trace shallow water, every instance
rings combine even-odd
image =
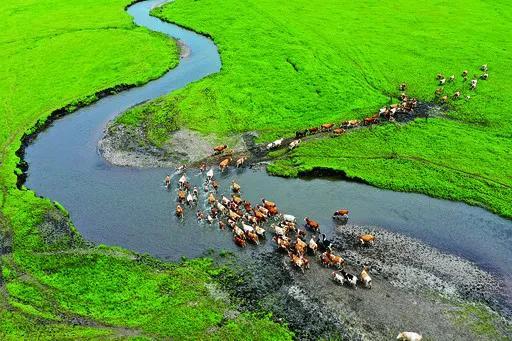
[[[42,132],[26,150],[25,158],[29,165],[26,185],[38,194],[60,202],[69,210],[73,221],[85,238],[95,242],[121,246],[140,252],[146,252],[165,259],[178,259],[183,256],[192,257],[199,256],[210,248],[236,250],[229,233],[205,224],[197,224],[190,208],[183,223],[174,216],[175,192],[164,190],[163,179],[171,170],[161,169],[139,169],[111,166],[102,159],[97,150],[97,143],[107,122],[133,105],[165,94],[218,71],[221,65],[216,47],[209,39],[148,16],[149,9],[162,1],[150,1],[132,5],[128,10],[138,24],[183,40],[191,50],[190,56],[181,60],[179,66],[161,78],[142,87],[129,90],[109,97],[56,121],[53,126]],[[361,225],[375,225],[417,238],[435,247],[471,260],[483,268],[508,280],[512,279],[512,222],[501,218],[482,209],[460,203],[430,198],[423,195],[382,190],[362,184],[337,180],[321,179],[307,180],[270,177],[265,172],[247,169],[242,171],[232,170],[219,177],[225,191],[231,179],[235,179],[242,185],[243,195],[254,203],[265,197],[277,202],[280,209],[301,219],[307,215],[319,221],[327,235],[335,228],[330,216],[335,209],[346,207],[351,210],[350,223]],[[199,185],[202,180],[197,171],[191,171],[192,182]],[[249,253],[256,248],[249,247],[240,252]]]

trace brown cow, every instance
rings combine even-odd
[[[373,245],[376,238],[373,235],[369,234],[363,234],[358,237],[358,240],[361,245]]]
[[[215,154],[219,154],[223,152],[227,147],[227,145],[218,145],[220,146],[216,146],[212,149],[214,149]]]
[[[364,123],[363,123],[365,126],[374,124],[378,124],[378,118],[374,117],[364,118]]]
[[[246,246],[246,242],[242,237],[235,235],[234,237],[234,241],[236,245],[240,247],[244,247]]]
[[[317,133],[319,129],[316,127],[312,127],[314,128],[309,128],[308,131],[310,135],[315,134]]]
[[[342,128],[337,128],[333,130],[334,135],[341,135],[345,133],[345,130]]]
[[[219,163],[219,167],[221,171],[224,171],[227,167],[228,169],[229,164],[231,160],[231,158],[227,158],[223,160]]]
[[[184,208],[179,205],[176,206],[176,210],[175,212],[177,217],[182,218],[184,214]]]
[[[333,123],[330,123],[326,124],[322,124],[321,127],[323,131],[329,131],[333,128],[334,124]]]
[[[318,222],[315,221],[308,218],[309,217],[304,217],[306,218],[304,219],[306,227],[307,227],[316,232],[318,231],[320,226]]]

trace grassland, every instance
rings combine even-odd
[[[256,339],[280,338],[288,339],[292,336],[285,328],[272,322],[269,316],[242,314],[225,319],[225,313],[234,309],[231,301],[210,294],[216,287],[216,275],[220,272],[207,260],[198,260],[176,264],[168,264],[124,250],[102,246],[93,247],[83,240],[74,228],[63,208],[49,200],[36,197],[31,191],[16,188],[18,158],[15,152],[20,148],[22,136],[41,124],[57,109],[64,108],[69,111],[97,100],[96,93],[121,85],[138,85],[157,77],[176,65],[178,58],[175,41],[135,26],[123,9],[131,0],[93,0],[81,1],[13,0],[0,3],[0,132],[0,238],[2,249],[0,264],[0,340],[37,339],[122,338],[239,339],[245,337]]]
[[[168,138],[168,131],[153,129],[155,120],[173,122],[171,130],[183,126],[208,134],[216,134],[220,140],[229,135],[247,131],[259,131],[262,141],[293,134],[296,130],[325,123],[368,116],[398,94],[397,84],[407,82],[409,94],[425,101],[433,101],[437,72],[457,76],[456,81],[444,87],[448,96],[459,90],[471,100],[449,100],[447,118],[414,123],[409,126],[383,126],[350,134],[336,139],[327,138],[304,144],[268,169],[274,174],[292,176],[318,168],[333,169],[378,186],[403,191],[414,191],[483,206],[506,217],[512,217],[512,137],[512,126],[508,108],[512,105],[511,61],[512,39],[509,34],[512,12],[507,2],[454,1],[448,2],[371,1],[364,2],[300,0],[292,2],[252,1],[179,0],[153,12],[159,17],[211,35],[219,48],[223,65],[221,72],[138,109],[143,115],[128,114],[124,122],[135,125],[150,121],[146,126],[153,142],[158,145]],[[489,81],[480,81],[476,91],[470,93],[460,74],[466,68],[471,76],[480,74],[479,65],[489,63]]]

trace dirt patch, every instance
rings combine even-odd
[[[111,123],[107,126],[104,136],[98,143],[98,148],[103,157],[112,164],[120,166],[141,167],[155,168],[156,167],[175,167],[182,164],[194,164],[210,158],[212,154],[213,148],[217,143],[215,136],[205,136],[197,132],[187,129],[181,129],[174,132],[170,133],[169,140],[165,145],[159,148],[149,143],[144,131],[143,127],[134,127]],[[228,138],[230,142],[230,153],[242,153],[248,149],[244,140],[239,134]]]
[[[475,333],[471,326],[458,323],[454,317],[466,305],[478,302],[502,311],[499,294],[501,282],[466,260],[442,253],[414,239],[373,227],[347,225],[339,228],[334,241],[335,249],[347,262],[346,270],[352,273],[359,273],[363,264],[368,263],[373,281],[372,289],[354,289],[334,283],[329,276],[333,269],[321,266],[314,256],[310,256],[311,266],[304,274],[293,268],[285,255],[276,251],[257,253],[238,259],[231,266],[235,268],[235,274],[222,280],[228,290],[241,300],[241,309],[254,310],[264,309],[273,313],[277,320],[287,322],[299,339],[337,338],[347,340],[393,340],[400,331],[409,330],[421,333],[428,340],[485,340],[493,337]],[[512,337],[511,321],[490,310],[490,314],[493,318],[493,326],[503,337]],[[354,244],[355,237],[363,232],[372,232],[378,237],[374,247],[359,247]]]

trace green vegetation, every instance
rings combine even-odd
[[[14,154],[21,146],[20,139],[45,121],[53,111],[65,107],[68,112],[96,100],[95,93],[121,85],[138,85],[157,77],[178,62],[176,43],[166,37],[135,26],[123,9],[131,0],[91,0],[83,1],[13,0],[0,3],[1,22],[0,27],[0,156],[0,240],[5,252],[0,258],[0,340],[35,339],[123,338],[152,339],[172,338],[233,340],[248,337],[259,339],[279,338],[290,339],[291,335],[284,327],[274,323],[270,317],[244,313],[230,316],[225,313],[235,308],[229,299],[217,298],[209,292],[218,285],[215,277],[220,270],[204,259],[174,264],[165,263],[121,249],[102,246],[90,247],[78,234],[62,206],[37,197],[30,191],[16,188],[18,157]]]
[[[460,304],[458,308],[450,312],[449,317],[453,319],[459,326],[468,326],[477,335],[483,339],[496,340],[505,340],[509,339],[504,335],[510,335],[512,332],[512,326],[508,323],[503,321],[497,314],[481,304],[475,304],[466,303]]]
[[[445,94],[451,96],[457,89],[472,99],[449,100],[447,118],[416,122],[407,127],[389,125],[352,133],[337,139],[328,138],[304,144],[269,168],[273,174],[292,176],[320,167],[338,170],[378,186],[397,190],[422,192],[434,196],[464,201],[483,206],[506,217],[512,217],[512,211],[509,204],[512,200],[512,125],[504,109],[512,105],[511,37],[510,33],[512,12],[508,2],[455,1],[430,3],[402,1],[373,1],[365,2],[300,0],[291,2],[255,1],[178,0],[154,11],[156,16],[211,35],[219,48],[223,64],[221,72],[147,105],[146,109],[161,120],[166,116],[175,123],[207,134],[214,133],[220,138],[236,132],[259,131],[262,141],[293,135],[296,130],[325,123],[369,116],[398,93],[397,85],[405,81],[408,85],[408,93],[425,101],[433,101],[437,73],[456,76],[455,82],[445,85]],[[468,68],[470,78],[481,73],[479,65],[489,64],[489,81],[480,80],[477,90],[470,92],[468,82],[463,82],[461,72]],[[158,145],[168,137],[167,132],[146,126]],[[140,117],[131,124],[143,124],[145,116]]]

